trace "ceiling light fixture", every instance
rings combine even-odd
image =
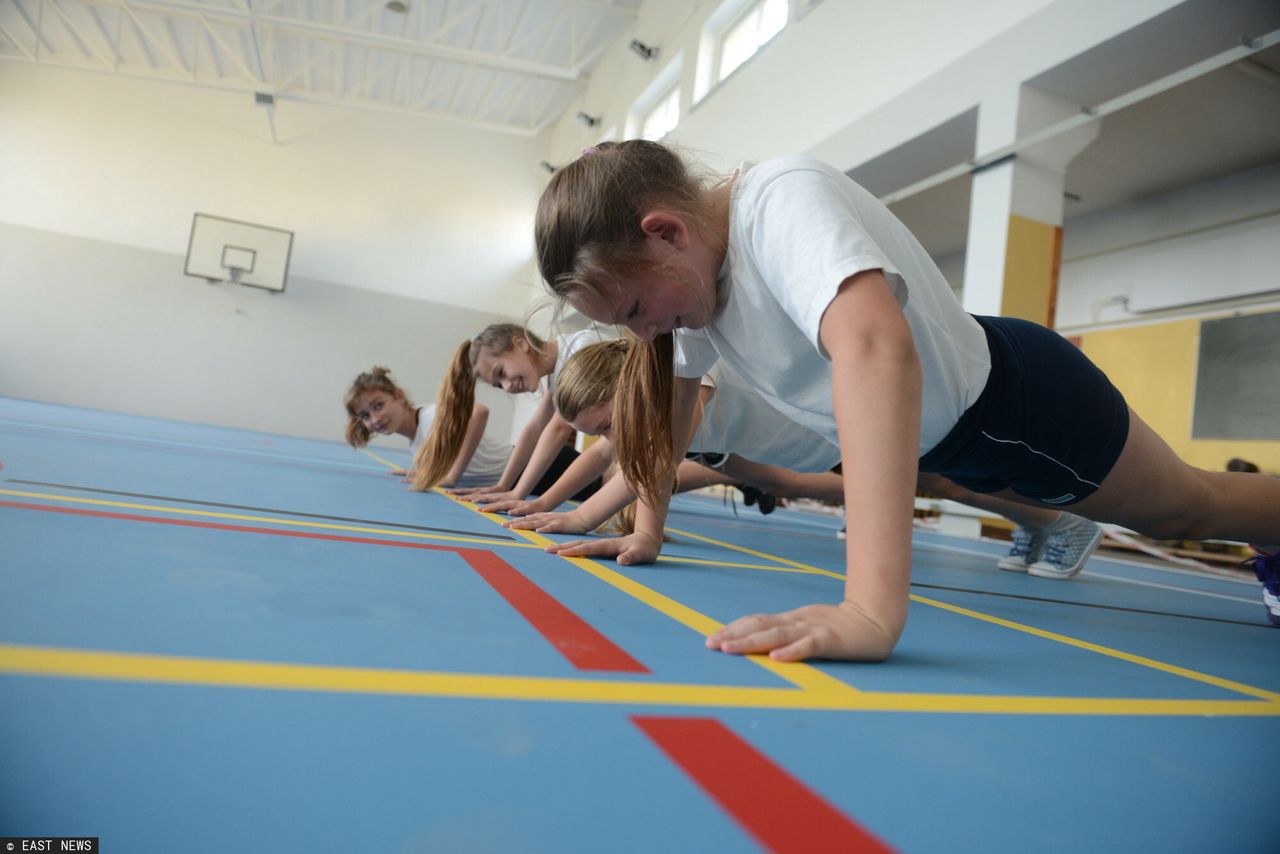
[[[584,111],[578,111],[576,117],[581,123],[588,127],[595,127],[600,124],[601,116],[593,116]]]

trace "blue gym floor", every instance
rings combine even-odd
[[[1095,558],[1076,580],[1061,582],[996,571],[1001,544],[916,533],[908,629],[889,663],[785,665],[705,651],[702,637],[731,618],[838,598],[845,556],[836,519],[778,510],[769,517],[699,496],[676,499],[663,560],[646,568],[564,559],[446,495],[411,493],[385,471],[408,460],[405,450],[354,451],[342,445],[0,399],[0,836],[99,836],[103,852],[242,851],[973,851],[1276,852],[1280,847],[1275,775],[1280,767],[1280,631],[1267,626],[1256,584]]]

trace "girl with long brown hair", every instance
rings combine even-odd
[[[1139,417],[1099,369],[1056,332],[1021,320],[968,315],[923,247],[883,204],[837,169],[807,157],[782,157],[738,170],[728,180],[702,180],[674,152],[659,143],[636,140],[597,145],[553,176],[538,205],[535,229],[539,270],[551,291],[597,322],[623,324],[646,342],[674,332],[676,356],[635,349],[614,414],[622,427],[616,449],[621,466],[646,501],[637,511],[637,535],[558,548],[563,555],[615,555],[620,562],[651,562],[659,550],[674,464],[685,448],[702,376],[722,358],[786,416],[816,431],[840,449],[849,532],[842,601],[739,619],[707,638],[708,646],[730,653],[767,653],[781,661],[814,657],[874,660],[888,658],[907,622],[912,510],[917,471],[938,473],[969,489],[1021,504],[1117,523],[1160,539],[1219,538],[1262,543],[1280,543],[1280,481],[1255,474],[1213,472],[1189,466]],[[1096,531],[1071,524],[1045,538],[1043,558],[1066,566],[1096,545]],[[1270,619],[1280,625],[1280,555],[1261,555],[1254,561]]]
[[[592,330],[571,333],[546,341],[527,329],[514,323],[492,324],[456,348],[436,399],[437,416],[430,434],[415,456],[412,488],[423,491],[439,485],[466,440],[473,408],[476,381],[481,381],[512,394],[543,394],[530,418],[522,430],[502,472],[487,484],[455,491],[478,504],[524,498],[532,493],[540,493],[557,481],[578,455],[568,444],[574,431],[555,412],[550,393],[560,366],[578,348],[602,339],[602,333]],[[574,497],[587,498],[599,483],[587,483]]]

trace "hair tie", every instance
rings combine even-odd
[[[598,144],[593,144],[582,149],[581,154],[584,157],[593,154],[598,153],[599,149]]]

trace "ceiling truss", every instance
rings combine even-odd
[[[533,135],[556,119],[585,85],[588,74],[606,50],[632,25],[639,0],[402,0],[407,10],[396,12],[386,0],[6,0],[0,3],[0,58],[270,96],[259,101],[292,100],[439,117],[509,133]]]

